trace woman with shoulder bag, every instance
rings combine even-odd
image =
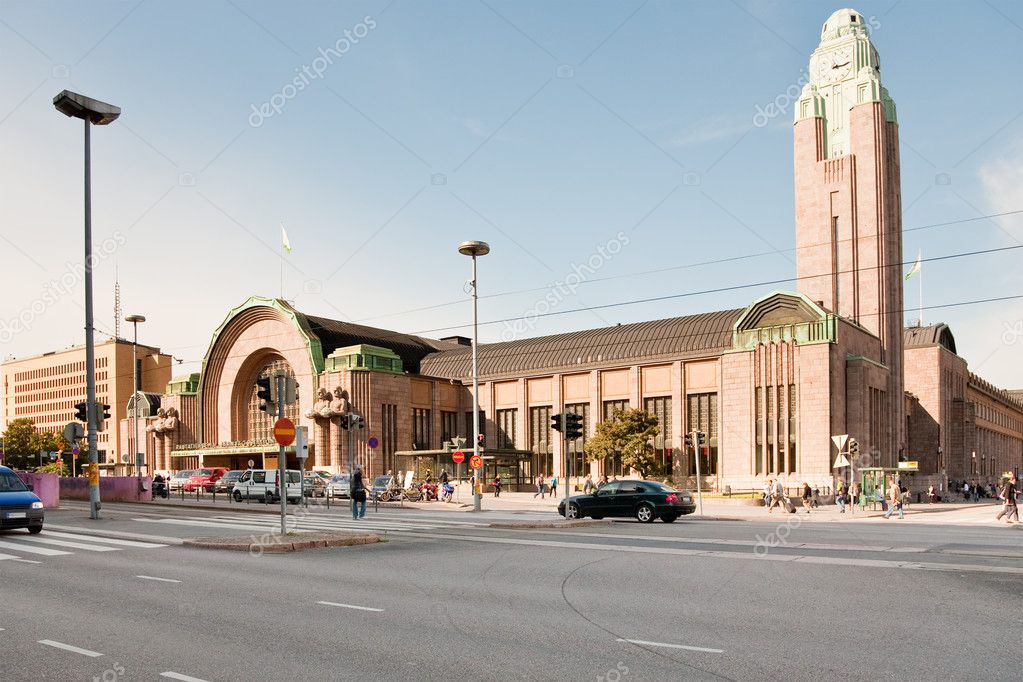
[[[352,479],[350,490],[352,513],[355,520],[364,518],[366,509],[367,494],[363,479],[361,467],[356,467],[354,475]]]

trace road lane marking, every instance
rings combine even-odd
[[[139,579],[155,581],[173,583],[181,583],[182,581],[174,579],[170,579],[158,577],[142,575],[136,575],[135,577]]]
[[[82,540],[83,538],[87,538],[89,542],[93,542],[127,547],[146,548],[154,548],[165,547],[168,545],[155,543],[121,539],[78,535],[72,533],[54,532],[46,529],[42,535],[49,537],[53,537]]]
[[[52,640],[39,640],[38,643],[55,648],[64,650],[95,658],[103,656],[103,654]]]
[[[347,604],[324,601],[318,601],[317,604],[336,607],[375,612],[383,612],[383,609]]]
[[[44,544],[96,552],[101,552],[118,551],[120,548],[98,545],[90,545],[82,543],[44,537],[27,537],[18,539],[22,541]]]
[[[34,554],[38,554],[46,556],[55,556],[72,554],[61,550],[56,550],[43,547],[38,547],[16,543],[0,541],[0,548],[11,549]]]
[[[200,678],[185,675],[171,671],[167,671],[160,674],[161,677],[177,680],[184,682],[208,682]]]
[[[31,560],[20,558],[13,558],[12,561],[24,563],[27,563],[41,565],[42,563],[41,561]]]
[[[575,542],[563,542],[542,540],[430,533],[416,533],[415,537],[438,539],[449,541],[462,541],[547,547],[635,553],[762,561],[773,561],[806,564],[819,564],[899,569],[995,573],[1023,575],[1023,567],[1005,567],[968,564],[956,564],[929,562],[915,562],[900,560],[879,560],[770,553],[760,554],[753,552],[731,552],[662,547],[654,547]]]
[[[0,554],[0,561],[5,560],[14,560],[20,558],[14,555],[4,554]]]
[[[725,650],[667,643],[663,643],[640,640],[618,638],[617,641],[646,646],[661,647],[691,651],[711,653],[723,653]]]

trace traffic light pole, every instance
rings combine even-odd
[[[700,457],[698,431],[695,430],[691,432],[691,436],[694,449],[694,454],[696,466],[696,475],[698,499],[699,511],[700,516],[703,516],[702,483],[702,479],[700,463]]]
[[[85,307],[87,406],[87,440],[89,468],[90,519],[98,519],[101,505],[98,471],[97,426],[96,420],[100,417],[96,402],[95,366],[93,330],[94,322],[93,301],[92,250],[91,195],[91,125],[88,118],[84,118],[84,261]]]
[[[285,446],[281,445],[279,449],[278,474],[278,485],[280,492],[281,536],[286,536],[287,531],[286,524],[287,500],[286,459]],[[273,377],[276,383],[277,397],[276,403],[278,420],[284,418],[285,414],[285,387],[286,375],[281,373]]]

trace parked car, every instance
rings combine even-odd
[[[306,472],[303,479],[303,488],[304,494],[308,497],[325,497],[327,487],[329,480],[317,474],[317,472]]]
[[[8,467],[0,466],[0,529],[27,528],[31,534],[37,534],[43,530],[44,516],[43,503],[19,477]]]
[[[608,517],[635,517],[639,522],[649,523],[658,518],[667,523],[675,521],[679,516],[694,513],[696,506],[691,494],[658,482],[638,480],[620,480],[603,485],[592,494],[576,495],[559,502],[558,513],[570,519],[588,516],[597,519]]]
[[[234,485],[243,474],[245,470],[231,470],[225,472],[213,485],[214,491],[218,493],[232,493]]]
[[[328,494],[332,497],[337,497],[350,498],[350,478],[348,474],[337,474],[332,477],[327,487]]]
[[[168,489],[172,491],[181,489],[194,472],[193,470],[181,470],[168,477]]]
[[[248,498],[260,499],[269,502],[280,500],[281,492],[278,485],[278,469],[254,469],[245,471],[235,484],[232,491],[233,500],[238,501]],[[287,477],[285,494],[289,502],[297,503],[301,501],[301,471],[288,469],[286,473]]]
[[[204,468],[193,471],[191,476],[187,479],[183,485],[184,492],[193,492],[199,488],[205,491],[212,491],[213,486],[228,469],[223,467],[216,467],[212,468]]]

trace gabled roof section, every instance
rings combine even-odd
[[[909,327],[904,330],[904,348],[940,345],[954,354],[957,354],[954,336],[946,323],[937,323],[929,326],[919,326]]]
[[[310,331],[319,339],[326,356],[340,348],[361,345],[369,345],[391,350],[402,359],[404,371],[415,374],[420,372],[420,364],[424,357],[434,352],[461,347],[455,342],[448,342],[341,321],[309,315],[302,315],[308,324]]]
[[[479,376],[484,380],[513,376],[581,370],[597,367],[719,354],[731,346],[732,327],[742,310],[737,309],[531,338],[491,344],[481,344],[478,353]],[[422,361],[421,374],[452,379],[471,379],[471,348],[460,346],[455,349],[429,355]]]
[[[736,322],[735,331],[739,332],[754,329],[818,322],[827,319],[827,312],[804,295],[796,292],[776,291],[756,300],[747,308]]]

